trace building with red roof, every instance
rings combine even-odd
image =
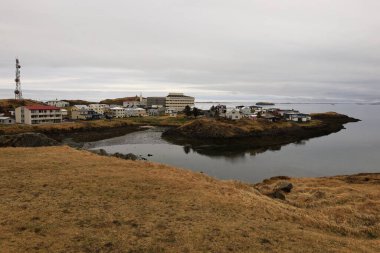
[[[62,122],[62,113],[60,108],[54,106],[38,105],[33,105],[29,106],[23,106],[16,108],[15,112],[16,122],[17,123],[33,125],[39,124],[60,123]]]

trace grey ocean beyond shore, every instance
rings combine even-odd
[[[162,130],[158,129],[145,132],[138,132],[123,136],[89,144],[93,148],[102,148],[111,153],[131,153],[146,157],[149,153],[154,155],[148,159],[151,160],[197,171],[202,171],[209,175],[224,179],[236,179],[248,182],[258,182],[265,178],[281,175],[308,177],[350,174],[365,172],[379,172],[380,159],[378,155],[380,151],[380,136],[377,131],[380,121],[379,106],[371,105],[339,104],[335,105],[327,104],[288,104],[279,106],[283,108],[294,108],[308,113],[317,112],[335,111],[363,120],[359,122],[346,124],[344,129],[337,133],[284,146],[276,150],[249,150],[234,152],[229,151],[210,154],[194,151],[190,147],[173,145],[161,139]],[[211,104],[201,104],[207,108]],[[229,103],[233,106],[242,103]]]

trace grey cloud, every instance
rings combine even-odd
[[[260,0],[196,0],[192,1],[170,0],[110,1],[100,0],[84,1],[64,0],[50,1],[46,0],[22,1],[3,0],[0,9],[0,89],[12,88],[14,57],[19,55],[22,65],[22,84],[24,89],[65,91],[72,90],[102,91],[107,90],[110,95],[128,95],[140,92],[150,93],[180,90],[208,99],[215,93],[215,99],[222,96],[232,99],[264,97],[270,99],[329,99],[353,101],[377,100],[380,96],[379,87],[380,75],[380,17],[377,12],[380,8],[380,2],[375,0],[362,1],[358,0],[313,1],[295,0],[274,1]]]

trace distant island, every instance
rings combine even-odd
[[[261,106],[270,106],[275,105],[275,103],[269,102],[257,102],[256,105]]]

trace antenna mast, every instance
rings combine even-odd
[[[16,58],[16,76],[15,80],[16,84],[16,88],[14,92],[15,94],[15,99],[22,99],[21,83],[20,80],[20,70],[21,66],[20,66],[18,58]]]

